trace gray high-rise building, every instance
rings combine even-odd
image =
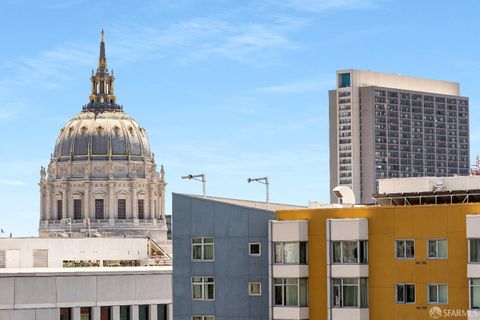
[[[349,186],[354,192],[357,203],[373,203],[372,194],[376,193],[378,188],[378,179],[409,177],[469,175],[469,97],[460,96],[460,83],[357,70],[341,70],[337,72],[337,89],[329,91],[330,135],[330,180],[331,190],[337,186]],[[331,202],[337,202],[336,198],[332,191]]]

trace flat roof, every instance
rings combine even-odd
[[[236,205],[244,207],[248,207],[267,211],[271,211],[293,209],[297,209],[308,208],[307,206],[293,205],[289,204],[269,203],[269,210],[266,209],[266,202],[259,201],[230,198],[216,197],[208,196],[205,198],[201,195],[184,194],[178,193],[172,193],[175,195],[185,196],[189,197],[203,200],[207,200],[225,203]]]
[[[66,276],[70,275],[74,276],[89,275],[100,275],[145,274],[172,274],[172,266],[140,266],[136,267],[78,267],[56,268],[0,268],[0,277],[23,276]]]

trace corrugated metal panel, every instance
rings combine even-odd
[[[0,250],[0,268],[5,268],[5,250]]]
[[[48,249],[33,249],[33,267],[48,267]]]

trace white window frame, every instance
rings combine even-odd
[[[395,303],[398,304],[415,304],[416,302],[417,295],[416,292],[416,285],[413,283],[396,283],[395,286]],[[414,298],[415,298],[413,302],[409,302],[403,301],[405,302],[400,302],[398,299],[398,292],[397,288],[398,286],[402,286],[404,287],[404,293],[406,293],[406,289],[405,288],[407,285],[413,285],[414,291]],[[405,296],[406,298],[406,295]]]
[[[448,304],[448,295],[449,297],[448,290],[448,284],[446,283],[431,283],[427,284],[427,300],[428,304]],[[439,290],[438,287],[441,286],[446,286],[447,290],[447,298],[446,302],[440,302],[438,301],[439,293],[438,295]],[[435,302],[430,301],[430,287],[433,287],[431,286],[436,286],[437,288],[437,301]]]
[[[215,299],[215,278],[212,276],[192,276],[191,280],[191,284],[192,300],[199,301],[214,301]],[[205,295],[205,287],[209,285],[213,285],[213,298],[206,298]],[[202,297],[200,298],[196,298],[192,295],[194,295],[194,286],[201,286]],[[194,278],[201,278],[201,282],[194,282]],[[206,279],[208,278],[212,278],[214,282],[207,282]]]
[[[261,256],[261,243],[259,242],[253,242],[249,243],[249,256]],[[252,245],[258,245],[259,247],[259,251],[258,255],[257,253],[252,253],[251,249],[252,247]]]
[[[480,262],[480,261],[472,261],[471,252],[471,241],[474,240],[480,240],[479,238],[469,238],[467,239],[468,241],[468,263],[471,264],[479,264]]]
[[[213,236],[207,236],[205,237],[192,237],[191,240],[191,260],[194,262],[211,262],[215,261],[215,240]],[[212,255],[212,259],[205,259],[205,245],[211,245],[213,246]],[[200,246],[201,248],[201,258],[199,259],[194,258],[194,246]],[[201,239],[201,243],[194,243],[194,239]],[[205,239],[212,239],[212,243],[205,243]]]
[[[273,264],[278,265],[308,265],[309,263],[309,246],[308,241],[278,241],[276,242],[272,242],[273,258]],[[285,253],[284,248],[285,244],[292,244],[290,243],[297,244],[298,244],[298,256],[299,260],[297,263],[286,263],[285,260]],[[300,252],[300,245],[301,243],[305,243],[305,248],[306,260],[304,263],[299,261],[301,259]],[[279,262],[275,260],[276,256],[276,245],[279,244],[281,248],[281,261]]]
[[[272,302],[275,307],[296,307],[294,308],[303,307],[308,307],[309,303],[309,289],[308,278],[301,277],[303,278],[273,278],[273,289],[274,291],[272,295],[273,300]],[[289,305],[285,303],[286,299],[286,286],[296,286],[297,290],[297,305]],[[301,299],[300,280],[305,280],[306,296],[306,305],[302,306],[300,302]],[[275,304],[275,298],[276,300],[275,292],[276,287],[281,287],[282,295],[282,304]],[[296,280],[296,284],[286,284],[287,280]],[[281,283],[276,283],[277,279],[281,281]]]
[[[397,260],[414,260],[416,256],[416,243],[414,239],[395,239],[394,243],[394,247],[395,257]],[[412,241],[413,243],[414,253],[413,257],[406,257],[406,242],[408,241]],[[399,242],[401,241],[405,242],[404,249],[405,247],[405,257],[398,257],[397,246],[397,242]]]
[[[426,252],[426,258],[432,260],[443,260],[448,259],[448,239],[444,238],[436,238],[434,239],[427,239],[426,244],[427,249]],[[446,256],[444,257],[438,257],[438,241],[444,241],[442,240],[446,241]],[[430,257],[430,249],[429,242],[431,241],[435,241],[437,250],[436,249],[437,255],[436,257]]]
[[[368,254],[368,240],[334,240],[336,241],[331,241],[331,255],[330,260],[331,264],[345,264],[352,265],[361,264],[363,265],[368,264],[369,259]],[[345,242],[356,242],[357,246],[357,262],[343,262],[344,255],[343,250],[343,243]],[[334,262],[334,243],[340,243],[340,262]],[[366,241],[366,248],[367,246],[366,255],[366,262],[361,262],[360,250],[361,244]]]
[[[262,294],[262,283],[258,281],[252,281],[254,282],[249,282],[248,288],[249,294],[249,296],[261,296]],[[252,290],[252,285],[254,284],[258,284],[259,286],[259,293],[253,293]]]
[[[192,315],[192,320],[215,320],[215,316],[213,315],[194,315],[193,317]]]

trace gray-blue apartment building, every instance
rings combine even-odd
[[[209,198],[174,193],[172,210],[173,268],[173,316],[175,320],[269,319],[268,221],[275,218],[274,212],[252,207],[253,202],[242,201],[229,199]]]

